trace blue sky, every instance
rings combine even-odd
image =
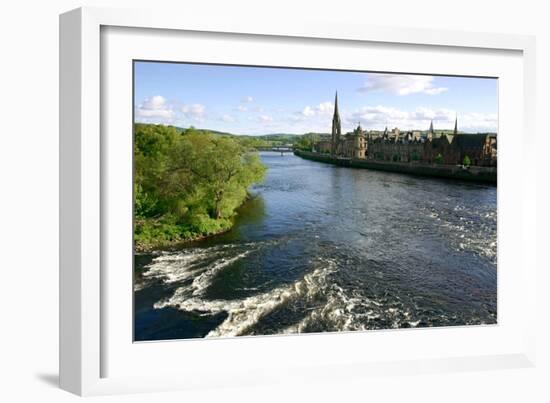
[[[185,127],[192,126],[249,135],[280,133],[330,132],[335,93],[337,89],[339,108],[344,132],[351,130],[360,122],[364,128],[379,130],[396,127],[404,130],[427,129],[433,118],[435,129],[451,129],[454,125],[454,118],[458,117],[459,130],[468,132],[497,131],[498,83],[497,79],[418,75],[331,71],[295,69],[207,65],[174,63],[135,62],[135,120],[139,122],[169,124]]]

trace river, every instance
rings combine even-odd
[[[239,209],[234,228],[228,233],[171,250],[135,255],[134,275],[135,341],[224,336],[280,334],[439,326],[495,324],[497,308],[497,190],[495,186],[340,167],[302,159],[290,154],[263,152],[260,156],[269,169],[265,181],[250,190],[254,197]]]

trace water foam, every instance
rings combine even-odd
[[[390,307],[364,295],[358,290],[348,291],[333,282],[326,291],[326,303],[319,307],[314,308],[298,323],[292,325],[280,331],[284,334],[301,333],[315,331],[321,326],[323,331],[360,331],[390,326],[394,328],[402,327],[405,322],[412,327],[416,326],[419,322],[411,321],[411,312],[402,305],[394,301]],[[381,326],[382,322],[390,325]]]
[[[488,211],[482,207],[467,210],[465,206],[457,205],[452,209],[452,213],[444,210],[436,212],[429,208],[423,210],[428,210],[428,216],[440,222],[441,227],[445,229],[456,251],[471,251],[490,260],[492,263],[496,264],[497,252],[496,230],[497,212],[492,210]]]
[[[232,263],[252,251],[256,250],[261,244],[249,244],[242,245],[232,244],[219,245],[207,248],[193,248],[175,252],[164,252],[159,256],[155,257],[151,263],[145,267],[146,269],[141,276],[146,280],[150,280],[159,279],[168,284],[180,282],[196,277],[204,272],[208,272],[213,275],[221,269]],[[234,252],[233,251],[237,247],[248,248],[247,252],[236,257],[226,257]],[[138,286],[142,290],[147,284],[142,283]],[[208,265],[215,259],[213,266]],[[196,287],[200,287],[199,283]]]
[[[231,258],[223,258],[207,268],[203,273],[198,276],[194,278],[192,285],[193,295],[199,295],[204,292],[205,289],[209,287],[212,282],[213,278],[221,271],[232,264],[241,259],[245,257],[251,253],[251,251],[246,251]]]
[[[364,330],[381,327],[381,320],[386,326],[399,327],[405,322],[414,327],[418,324],[401,304],[387,304],[367,297],[359,290],[345,290],[330,275],[336,271],[337,264],[333,258],[318,258],[311,262],[312,270],[293,283],[278,287],[266,292],[235,300],[209,300],[204,297],[204,291],[211,285],[218,274],[257,249],[257,246],[236,254],[232,250],[230,256],[222,250],[190,250],[174,255],[166,255],[155,259],[148,272],[151,277],[163,279],[167,282],[190,280],[178,287],[171,297],[153,304],[155,309],[174,307],[183,311],[197,313],[201,315],[214,315],[224,312],[228,315],[221,324],[207,334],[207,337],[229,337],[247,334],[262,318],[288,304],[298,301],[306,307],[307,314],[300,322],[283,329],[279,333],[304,333],[322,327],[323,331],[345,331]],[[216,259],[205,264],[207,257]]]
[[[299,299],[311,299],[327,288],[327,278],[335,269],[335,263],[330,260],[323,260],[323,265],[306,274],[303,278],[289,285],[278,287],[270,291],[238,300],[205,300],[194,295],[190,296],[190,287],[180,287],[171,298],[155,303],[154,308],[163,308],[167,306],[172,306],[184,311],[193,312],[200,312],[206,315],[210,315],[222,312],[226,312],[228,316],[219,326],[208,333],[207,337],[226,337],[243,335],[262,318],[276,309],[292,301]],[[206,284],[213,278],[207,276],[203,278]]]
[[[167,283],[172,283],[186,280],[187,279],[193,277],[194,274],[192,269],[196,266],[208,256],[216,252],[207,252],[203,250],[195,249],[185,251],[175,254],[174,253],[162,255],[154,259],[152,263],[147,267],[147,271],[143,273],[143,278],[156,279],[160,279]]]

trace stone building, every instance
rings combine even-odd
[[[353,132],[347,133],[344,137],[342,144],[342,156],[349,158],[353,158],[364,159],[366,156],[367,147],[366,134],[364,130],[362,129],[359,123],[357,127]]]
[[[313,149],[310,151],[321,154],[330,154],[332,150],[332,141],[330,140],[322,140],[317,142],[313,145]]]
[[[457,126],[457,121],[455,118],[455,127],[452,135],[448,134],[443,134],[426,143],[424,153],[423,162],[432,163],[457,164],[462,164],[467,156],[473,166],[497,166],[497,139],[496,134],[481,133],[471,134],[458,133]],[[433,133],[433,124],[430,131]]]
[[[455,160],[463,161],[466,155],[470,160],[472,165],[481,166],[496,166],[497,156],[496,139],[496,135],[492,134],[485,134],[458,135],[453,139],[455,154]]]
[[[332,142],[333,141],[330,140],[326,141],[319,141],[314,144],[313,149],[312,151],[315,152],[323,154],[331,154],[332,148]]]
[[[398,128],[394,128],[390,134],[386,128],[383,135],[378,137],[372,136],[368,137],[368,150],[367,158],[374,160],[384,161],[403,162],[420,161],[423,155],[424,145],[425,140],[418,131],[412,132],[400,132]]]
[[[334,112],[332,120],[331,141],[319,141],[314,146],[314,150],[315,152],[327,154],[329,151],[331,156],[342,158],[357,158],[362,159],[366,158],[367,143],[366,134],[359,124],[356,129],[343,135],[342,136],[341,121],[338,108],[338,96],[336,92],[335,100]]]
[[[480,133],[476,134],[468,134],[458,133],[458,122],[456,118],[453,133],[435,133],[432,121],[427,132],[413,131],[402,132],[396,127],[389,133],[387,127],[382,134],[374,132],[366,133],[359,124],[353,131],[342,135],[341,122],[338,107],[338,96],[336,92],[330,141],[320,141],[314,144],[312,151],[317,153],[328,154],[336,158],[365,159],[390,162],[425,163],[436,163],[456,165],[462,163],[467,155],[471,165],[484,166],[497,166],[497,139],[495,134]]]

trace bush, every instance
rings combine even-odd
[[[181,133],[174,128],[160,125],[135,124],[134,157],[135,164],[134,187],[135,239],[137,246],[162,245],[221,232],[230,228],[235,211],[246,199],[248,186],[263,179],[266,169],[261,162],[258,153],[251,150],[250,145],[230,137],[220,136],[190,128]]]

